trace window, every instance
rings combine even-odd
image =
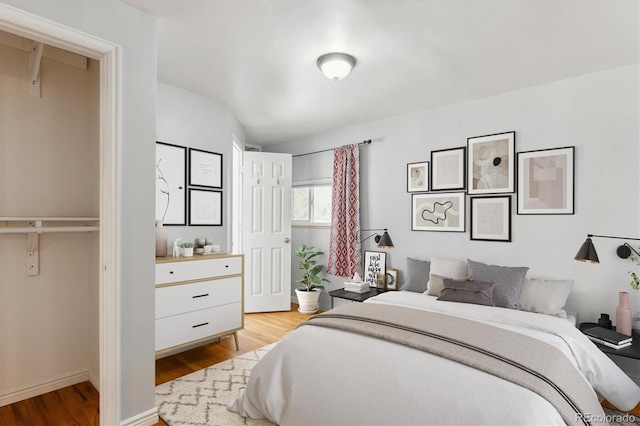
[[[331,205],[332,189],[331,185],[306,185],[294,186],[292,189],[292,225],[323,226],[331,225]]]

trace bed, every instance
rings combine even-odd
[[[407,291],[385,293],[370,299],[364,304],[350,304],[327,312],[324,321],[338,321],[343,309],[347,317],[360,315],[358,310],[385,309],[399,313],[400,320],[416,315],[429,315],[428,321],[435,330],[446,329],[454,318],[462,323],[461,332],[474,335],[468,324],[477,323],[488,336],[477,339],[480,345],[486,341],[490,347],[513,347],[513,344],[502,345],[503,339],[528,339],[534,348],[521,351],[541,360],[542,368],[555,368],[560,376],[574,374],[567,384],[548,384],[543,386],[558,386],[566,398],[580,400],[574,413],[560,407],[543,391],[544,397],[520,383],[500,377],[503,367],[498,366],[496,373],[465,364],[467,355],[455,360],[417,348],[410,336],[408,346],[392,340],[400,333],[395,328],[390,340],[324,324],[312,324],[317,317],[285,336],[253,369],[247,387],[228,408],[244,416],[258,419],[265,418],[280,425],[327,424],[371,425],[376,424],[607,424],[598,400],[604,397],[621,409],[630,410],[640,401],[640,388],[600,351],[567,319],[525,311],[464,303],[446,302],[425,294]],[[560,358],[552,358],[548,351],[557,352]]]

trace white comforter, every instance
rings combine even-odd
[[[229,407],[242,415],[258,419],[265,418],[282,425],[297,425],[448,424],[564,424],[558,412],[545,400],[531,391],[478,370],[425,352],[370,337],[321,327],[305,326],[290,333],[253,368],[247,387]],[[508,309],[438,301],[432,297],[410,292],[389,292],[366,301],[370,303],[385,303],[452,314],[506,328],[542,340],[559,348],[581,372],[592,388],[619,408],[629,410],[640,402],[640,388],[568,321],[555,317]]]

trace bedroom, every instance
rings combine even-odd
[[[640,156],[638,145],[637,54],[628,63],[580,76],[567,76],[559,81],[457,104],[378,120],[300,139],[306,145],[303,149],[293,142],[269,148],[295,154],[371,139],[373,143],[362,150],[363,183],[362,194],[363,228],[388,227],[397,248],[389,252],[389,265],[403,270],[407,255],[425,259],[436,255],[516,266],[529,266],[533,272],[555,278],[573,278],[577,282],[567,308],[580,313],[580,320],[594,321],[601,312],[613,313],[617,304],[617,292],[628,289],[628,265],[615,256],[616,241],[594,238],[601,261],[599,266],[579,264],[572,259],[587,233],[639,237],[640,233],[636,164]],[[410,196],[406,192],[405,171],[407,163],[429,159],[430,150],[464,146],[468,137],[511,130],[517,133],[517,151],[576,145],[576,214],[571,216],[513,216],[513,243],[492,243],[469,241],[469,233],[453,234],[411,231],[409,221]],[[123,147],[127,160],[123,165],[123,176],[128,176],[122,201],[122,246],[145,246],[152,250],[153,226],[139,226],[152,216],[153,181],[137,177],[145,170],[153,176],[153,164],[145,159],[153,157],[157,128],[154,122],[157,105],[170,88],[155,85],[155,53],[149,51],[157,42],[155,18],[116,2],[106,10],[94,5],[30,3],[11,1],[6,3],[123,45],[123,107],[127,112],[122,118]],[[122,336],[122,419],[128,419],[148,411],[153,404],[153,307],[145,303],[153,297],[152,289],[132,283],[153,283],[153,260],[136,251],[123,256],[121,270],[123,311],[121,322],[128,325]],[[329,231],[295,229],[293,245],[303,242],[324,246]],[[125,22],[117,29],[103,16],[107,11]],[[192,99],[185,108],[199,108],[191,93],[177,89],[185,99]],[[357,81],[355,72],[342,82]],[[633,311],[640,309],[636,299]]]

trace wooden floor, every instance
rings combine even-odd
[[[238,332],[240,349],[236,352],[233,338],[226,338],[217,343],[213,343],[161,359],[156,361],[156,385],[158,385],[241,354],[280,340],[285,334],[292,330],[300,323],[308,319],[310,315],[304,315],[297,312],[297,305],[292,305],[291,311],[285,312],[245,314],[245,329]],[[55,426],[78,425],[99,425],[99,393],[88,381],[9,405],[0,408],[0,426],[29,426],[50,425]],[[167,425],[162,419],[158,425]]]

